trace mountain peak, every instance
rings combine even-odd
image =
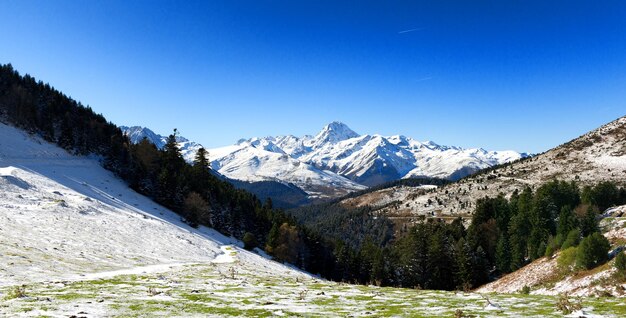
[[[345,124],[341,122],[337,121],[333,121],[325,126],[315,137],[315,144],[319,145],[325,143],[334,143],[348,139],[357,137],[360,135],[351,129]]]
[[[133,126],[129,127],[125,126],[120,126],[120,128],[124,134],[128,136],[131,142],[136,144],[146,138],[155,145],[159,148],[162,148],[165,144],[165,142],[161,136],[155,133],[147,127],[137,126]]]

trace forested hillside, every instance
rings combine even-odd
[[[214,228],[222,233],[244,240],[248,248],[261,247],[279,260],[288,261],[309,271],[331,277],[336,264],[333,254],[333,244],[316,236],[279,210],[274,209],[270,199],[263,203],[247,191],[237,189],[232,185],[215,177],[210,171],[205,151],[199,151],[192,165],[185,162],[176,144],[176,130],[170,135],[164,148],[160,150],[147,140],[133,145],[118,127],[90,108],[70,98],[61,92],[29,75],[21,75],[10,65],[0,65],[0,119],[58,145],[76,155],[96,155],[100,157],[103,165],[128,183],[131,188],[181,215],[186,222],[195,226],[203,224]]]

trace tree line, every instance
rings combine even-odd
[[[318,231],[343,238],[342,243],[336,245],[335,253],[338,265],[333,278],[359,283],[432,289],[465,290],[477,287],[507,273],[514,271],[543,256],[550,256],[558,250],[579,246],[573,258],[579,268],[592,268],[606,261],[609,243],[599,232],[598,221],[600,212],[614,205],[626,204],[626,190],[611,182],[601,182],[594,186],[586,186],[580,189],[576,183],[555,180],[542,185],[534,191],[529,187],[513,193],[508,199],[502,194],[494,198],[487,197],[477,200],[470,225],[466,228],[460,218],[448,223],[436,218],[427,219],[403,232],[395,231],[396,237],[391,238],[379,235],[369,236],[362,230],[371,227],[365,220],[355,216],[368,212],[366,206],[353,211],[338,204],[307,207],[291,211],[306,224],[315,224],[314,228]],[[381,217],[378,221],[379,229],[387,223]]]

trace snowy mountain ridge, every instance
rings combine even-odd
[[[167,141],[167,136],[157,134],[148,128],[139,126],[133,126],[131,127],[125,126],[118,127],[127,135],[132,143],[139,143],[145,138],[160,149],[164,147]],[[198,149],[202,148],[201,144],[189,140],[181,136],[176,136],[177,142],[182,154],[186,161],[192,162]]]
[[[221,173],[234,179],[245,178],[252,180],[261,176],[271,175],[270,171],[285,166],[286,158],[282,160],[258,160],[267,157],[272,153],[298,161],[302,164],[310,165],[326,173],[330,172],[346,178],[359,185],[372,186],[402,178],[419,177],[436,177],[456,180],[481,169],[519,159],[528,155],[512,151],[487,151],[481,148],[469,149],[439,145],[431,141],[422,142],[403,136],[359,135],[342,122],[333,122],[325,126],[316,136],[274,136],[241,140],[234,146],[209,149],[210,157],[214,166]],[[306,185],[296,180],[287,180],[300,186],[306,191]],[[255,166],[254,172],[249,170],[248,166]]]
[[[460,147],[440,145],[431,141],[422,142],[400,135],[389,136],[373,135],[360,135],[343,123],[335,121],[330,123],[314,136],[308,135],[297,137],[292,135],[242,139],[233,145],[208,150],[213,170],[229,178],[244,181],[275,181],[294,184],[308,193],[313,198],[335,197],[370,186],[404,178],[417,177],[435,177],[455,180],[485,168],[519,159],[528,155],[512,151],[487,151],[481,148],[464,149]],[[166,137],[156,134],[146,127],[121,127],[135,144],[145,137],[159,147],[164,145]],[[202,145],[178,136],[179,145],[186,160],[192,161],[195,153]]]

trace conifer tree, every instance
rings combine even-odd
[[[587,269],[593,268],[604,263],[609,259],[607,254],[610,248],[610,244],[606,238],[601,234],[596,231],[589,236],[584,238],[581,242],[578,248],[576,258],[576,262],[579,267]]]
[[[511,255],[508,240],[506,234],[502,234],[498,240],[497,248],[496,253],[496,268],[502,273],[508,273],[511,267]]]

